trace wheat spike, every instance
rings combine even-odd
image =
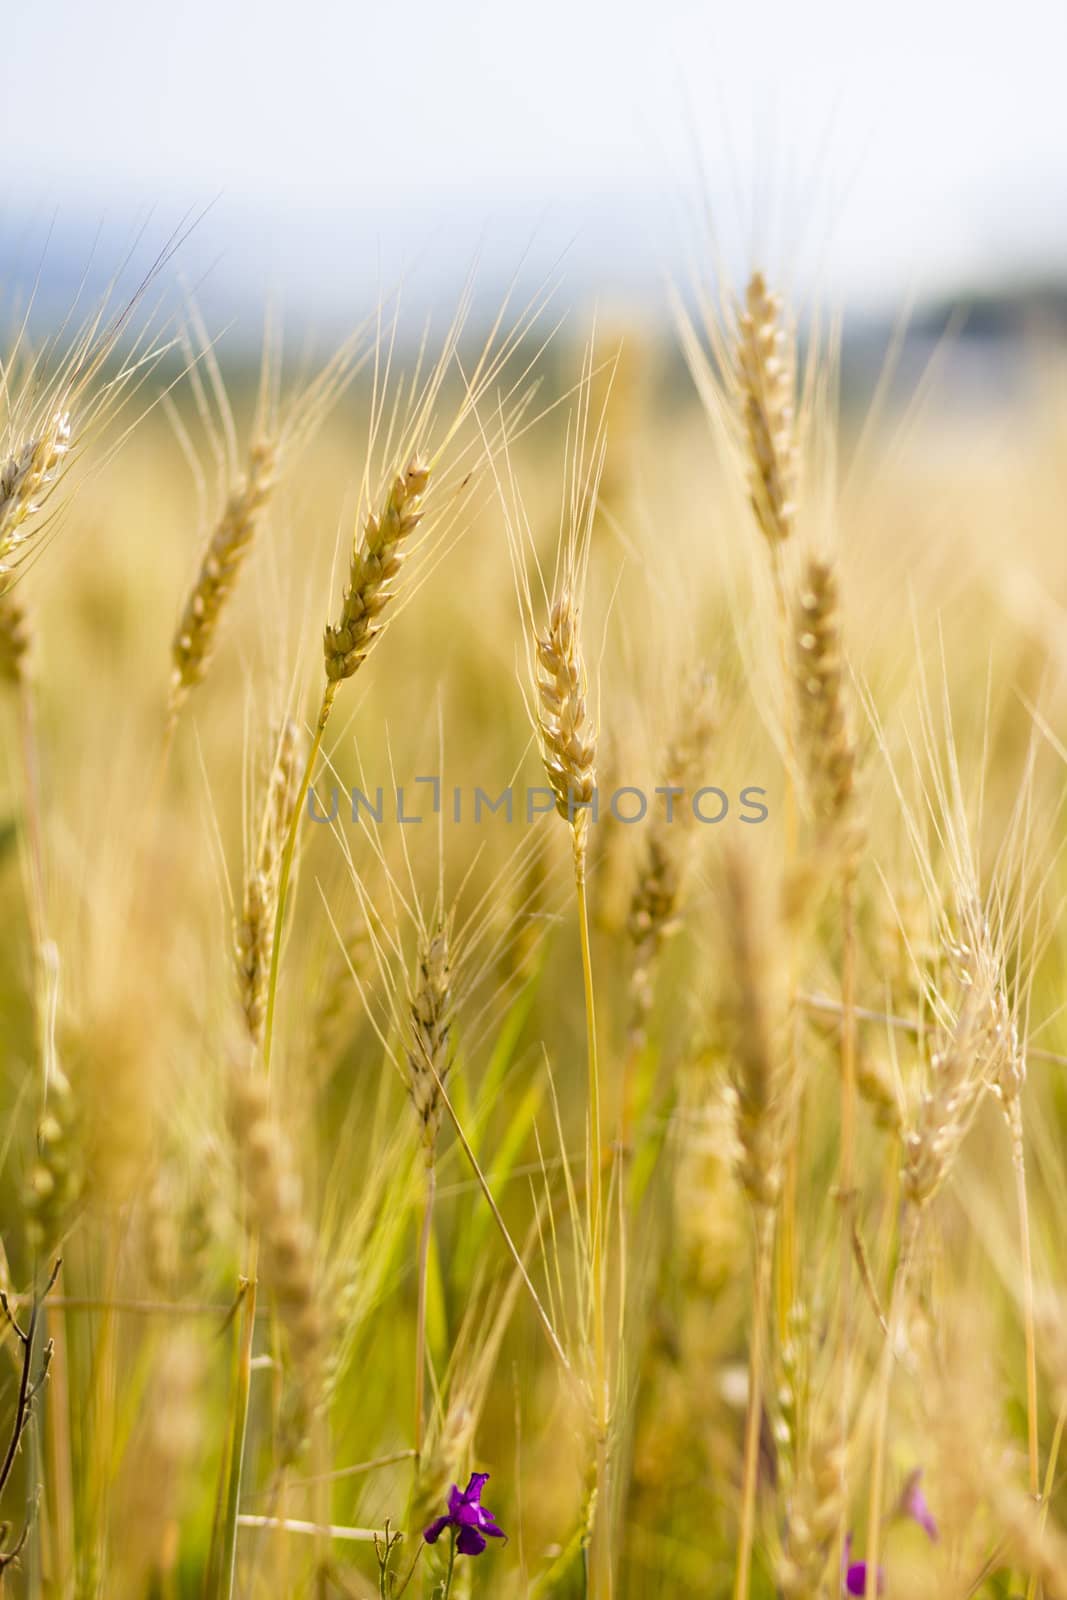
[[[732,985],[723,1002],[731,1021],[734,1080],[738,1101],[737,1133],[741,1149],[740,1178],[755,1208],[768,1213],[777,1205],[782,1180],[782,1135],[784,1078],[775,998],[768,977],[775,952],[757,914],[750,875],[736,854],[727,861],[726,888],[731,931]]]
[[[433,1166],[443,1109],[439,1085],[445,1082],[451,1065],[452,973],[450,951],[451,917],[440,921],[432,933],[420,934],[416,984],[411,994],[409,1008],[408,1089],[419,1122],[427,1165]]]
[[[978,1051],[978,1019],[972,997],[967,997],[954,1031],[930,1059],[929,1085],[923,1092],[914,1122],[904,1138],[903,1186],[905,1195],[916,1206],[923,1207],[932,1199],[945,1180],[969,1126],[983,1086]]]
[[[27,1238],[33,1250],[42,1256],[55,1247],[68,1227],[73,1209],[82,1193],[84,1178],[80,1133],[79,1109],[69,1082],[62,1072],[56,1070],[49,1085],[47,1105],[37,1127],[37,1153],[28,1175],[25,1201]]]
[[[195,583],[187,599],[172,644],[173,669],[171,695],[172,711],[177,708],[190,690],[202,681],[213,652],[220,615],[254,540],[274,488],[277,459],[276,446],[270,439],[260,439],[251,448],[246,476],[232,492],[209,541]]]
[[[1019,1102],[1026,1079],[1026,1061],[1008,994],[1004,959],[990,926],[988,915],[977,893],[963,895],[959,914],[960,936],[949,941],[948,956],[956,977],[976,1007],[977,1049],[984,1061],[986,1079],[1011,1123],[1019,1109]]]
[[[240,1001],[252,1043],[260,1043],[265,1016],[266,993],[278,900],[278,880],[281,852],[291,823],[306,755],[306,740],[295,722],[286,718],[278,737],[262,820],[258,850],[247,869],[240,917],[235,921],[234,942]]]
[[[793,335],[784,325],[780,298],[769,291],[762,274],[756,271],[749,282],[743,310],[739,312],[735,356],[735,377],[739,392],[747,448],[750,456],[750,501],[759,526],[772,547],[784,543],[793,532],[798,473],[795,408],[796,361]]]
[[[445,1501],[450,1485],[461,1477],[461,1470],[473,1440],[477,1420],[475,1408],[465,1391],[461,1388],[450,1401],[431,1439],[430,1447],[423,1455],[413,1496],[413,1521],[417,1527],[429,1520]]]
[[[287,1142],[271,1110],[268,1084],[248,1070],[234,1070],[231,1083],[229,1122],[250,1211],[260,1234],[266,1279],[275,1299],[285,1332],[303,1406],[320,1398],[328,1324],[320,1290],[314,1235],[302,1212],[299,1182],[294,1172]]]
[[[579,611],[571,593],[565,588],[552,605],[548,629],[536,638],[537,723],[545,771],[555,796],[557,812],[572,826],[576,867],[580,878],[584,878],[589,820],[596,787],[596,733],[586,705],[586,675],[581,651]]]
[[[844,689],[837,576],[829,562],[815,558],[809,562],[799,602],[795,634],[795,654],[799,725],[799,746],[805,764],[813,809],[821,826],[832,828],[841,823],[850,809],[854,794],[856,755],[848,718]]]
[[[394,478],[381,512],[366,515],[361,539],[353,547],[348,584],[345,588],[339,622],[327,625],[324,635],[324,655],[327,678],[331,685],[351,677],[359,668],[383,626],[382,614],[394,594],[393,585],[404,559],[403,545],[421,521],[420,505],[429,481],[431,468],[414,455],[405,470]]]
[[[27,657],[30,645],[30,636],[28,619],[12,588],[5,588],[3,576],[0,574],[0,679],[13,687],[18,687],[25,679]]]
[[[44,494],[58,477],[71,446],[71,424],[69,412],[61,409],[55,412],[44,429],[11,455],[0,470],[0,574],[6,571],[17,561],[20,548],[32,537],[33,530],[25,525],[42,510]]]
[[[675,927],[691,830],[683,822],[691,813],[683,800],[674,810],[671,822],[658,814],[649,829],[645,858],[632,894],[627,926],[635,950],[630,989],[631,1003],[630,1041],[633,1048],[641,1048],[653,997],[653,981],[656,963],[662,943]],[[708,674],[699,673],[684,698],[678,728],[669,745],[664,763],[662,786],[675,790],[688,790],[698,778],[716,728],[713,700],[714,686]]]
[[[788,1504],[786,1545],[778,1563],[777,1577],[782,1594],[792,1600],[812,1600],[825,1593],[825,1584],[846,1495],[846,1468],[847,1452],[835,1428],[827,1430],[816,1429],[808,1447]]]

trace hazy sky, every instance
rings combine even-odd
[[[832,289],[868,302],[1017,269],[1051,271],[1067,267],[1067,117],[1063,84],[1067,7],[1048,0],[947,4],[932,0],[699,3],[695,0],[411,0],[406,4],[118,0],[50,0],[47,9],[5,0],[0,221],[8,230],[56,214],[58,242],[100,222],[117,229],[152,207],[161,227],[188,206],[216,202],[189,258],[194,272],[210,269],[222,282],[263,286],[271,277],[328,299],[376,274],[416,258],[451,270],[483,237],[489,258],[502,264],[530,235],[544,260],[567,245],[578,280],[609,295],[649,292],[663,267],[676,268],[703,183],[715,232],[727,248],[806,275],[826,270]]]

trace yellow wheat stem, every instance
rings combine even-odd
[[[764,1356],[774,1230],[773,1211],[762,1210],[757,1216],[754,1290],[748,1383],[748,1400],[742,1473],[741,1506],[734,1591],[734,1600],[748,1600],[757,1498]]]
[[[235,1377],[221,1556],[216,1568],[216,1593],[222,1600],[232,1594],[235,1577],[238,1516],[247,1432],[256,1305],[256,1280],[259,1242],[257,1229],[249,1224],[246,1237],[246,1280]],[[263,1071],[269,1076],[281,943],[289,883],[303,808],[333,702],[335,686],[328,683],[323,696],[316,731],[310,747],[289,824],[280,865],[276,916],[272,941],[263,1038]]]
[[[1043,1537],[1047,1523],[1051,1499],[1055,1483],[1059,1454],[1067,1424],[1067,1400],[1061,1405],[1053,1435],[1046,1469],[1039,1516],[1039,1529]],[[1036,1600],[1039,1578],[1036,1570],[1031,1572],[1028,1582],[1025,1600]]]
[[[263,1067],[267,1075],[270,1071],[281,947],[291,873],[303,810],[322,743],[336,691],[336,684],[331,682],[325,688],[314,735],[310,747],[287,831],[280,863],[276,915],[272,940],[265,1013],[263,1045]]]
[[[1034,1290],[1031,1240],[1021,1105],[1016,1095],[1008,1107],[1018,1216],[1023,1277],[1027,1407],[1029,1487],[1031,1495],[1037,1500],[1040,1490],[1037,1377]]]
[[[594,1347],[594,1418],[596,1434],[597,1501],[591,1553],[591,1600],[610,1600],[612,1589],[607,1453],[609,1418],[608,1375],[606,1354],[602,1182],[602,1150],[599,1069],[584,857],[576,854],[576,883],[585,1001],[588,1076],[590,1249]]]
[[[777,1272],[777,1319],[779,1338],[785,1339],[797,1281],[797,1235],[796,1216],[803,1105],[803,1094],[797,1093],[789,1113],[791,1122],[786,1135],[785,1163],[778,1223]],[[795,871],[799,848],[799,820],[795,778],[796,754],[792,719],[787,708],[782,720],[783,746],[783,822],[784,870],[787,878]],[[772,581],[775,603],[783,704],[787,706],[792,674],[790,655],[791,630],[786,579],[781,543],[770,544]],[[788,1062],[790,1082],[798,1083],[795,997],[799,989],[799,954],[793,922],[786,928],[787,952]]]
[[[881,1520],[889,1404],[894,1362],[920,1220],[920,1211],[909,1204],[902,1223],[901,1244],[894,1280],[888,1325],[876,1382],[874,1424],[868,1506],[865,1600],[876,1600],[880,1548]]]
[[[237,1534],[251,1384],[251,1368],[256,1317],[256,1296],[259,1244],[258,1231],[250,1225],[246,1237],[244,1288],[236,1337],[236,1361],[230,1431],[224,1465],[225,1499],[222,1511],[221,1543],[217,1553],[213,1553],[209,1569],[209,1592],[218,1600],[226,1600],[233,1594],[236,1575]]]
[[[436,1163],[432,1161],[427,1170],[423,1218],[420,1233],[418,1268],[414,1405],[414,1469],[417,1477],[420,1465],[424,1438],[427,1288],[429,1256],[432,1237],[433,1215],[436,1191]]]

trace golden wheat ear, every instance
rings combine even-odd
[[[674,928],[681,901],[687,857],[692,845],[692,828],[657,816],[650,826],[644,857],[632,891],[626,927],[634,950],[630,987],[629,1049],[641,1050],[652,1005],[656,964],[663,941]],[[690,791],[699,779],[720,720],[714,680],[702,669],[695,674],[683,693],[677,726],[666,750],[661,775],[661,786],[669,791]],[[681,818],[692,817],[684,799]]]
[[[737,852],[727,857],[724,888],[731,935],[732,973],[722,1001],[730,1023],[731,1050],[738,1107],[738,1134],[741,1152],[740,1179],[757,1211],[773,1211],[778,1202],[782,1180],[784,1118],[788,1085],[782,1034],[781,1000],[775,981],[779,934],[758,891],[750,863]]]
[[[212,654],[222,610],[232,591],[261,524],[275,487],[277,452],[274,442],[260,438],[250,447],[247,471],[232,491],[202,559],[195,583],[185,602],[172,644],[172,704],[175,709],[192,689],[203,681]]]
[[[68,410],[56,410],[45,422],[40,432],[22,445],[4,464],[0,472],[0,570],[8,568],[19,549],[32,534],[26,526],[41,510],[45,495],[58,478],[71,445],[71,420]]]
[[[31,639],[29,621],[24,608],[13,591],[4,591],[0,578],[0,680],[16,688],[25,680]]]
[[[242,1184],[253,1222],[259,1232],[267,1282],[275,1298],[281,1324],[286,1333],[292,1367],[304,1406],[314,1406],[321,1400],[330,1321],[323,1303],[314,1234],[305,1217],[288,1141],[271,1108],[269,1086],[262,1075],[235,1066],[230,1074],[228,1119]]]
[[[829,560],[811,559],[807,565],[798,602],[794,634],[799,753],[805,768],[811,805],[821,831],[839,832],[852,810],[855,786],[856,752],[845,695],[843,646],[837,575]]]
[[[328,682],[333,685],[353,676],[366,657],[383,624],[382,614],[394,596],[396,580],[404,560],[406,543],[421,521],[421,503],[430,481],[430,467],[415,455],[393,480],[380,513],[368,512],[362,531],[362,538],[355,543],[351,557],[348,583],[344,591],[338,623],[327,625],[324,632],[324,662]]]
[[[261,1045],[266,1014],[267,986],[278,904],[280,857],[294,815],[307,751],[307,738],[292,719],[285,719],[275,742],[275,752],[269,778],[257,846],[250,852],[246,867],[241,912],[235,923],[234,942],[239,1001],[252,1045]]]
[[[451,1065],[451,1037],[453,1000],[450,943],[452,918],[441,918],[432,929],[420,931],[416,981],[409,997],[408,1088],[418,1121],[427,1165],[433,1166],[443,1110],[440,1091],[447,1079]]]
[[[189,380],[196,407],[222,472],[222,484],[216,488],[216,513],[195,577],[181,609],[171,645],[170,719],[173,724],[189,694],[204,680],[216,648],[223,614],[286,476],[354,378],[367,354],[362,330],[357,330],[310,380],[282,395],[281,352],[269,329],[264,341],[255,411],[243,462],[238,450],[236,425],[217,357],[203,325],[193,311],[193,335],[185,338]],[[202,475],[191,440],[172,405],[172,419],[202,491]]]
[[[786,542],[795,526],[798,469],[796,433],[796,372],[795,335],[784,320],[781,299],[769,290],[762,274],[756,271],[750,279],[743,307],[738,311],[734,363],[734,377],[749,455],[751,505],[760,529],[772,547]]]
[[[586,674],[580,639],[580,613],[572,590],[565,587],[552,604],[547,628],[536,637],[536,718],[546,776],[554,794],[557,811],[572,827],[576,866],[584,877],[590,812],[596,785],[596,732],[587,705]]]

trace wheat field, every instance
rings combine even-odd
[[[72,336],[8,339],[0,400],[0,1341],[0,1591],[33,1597],[414,1597],[1067,1596],[1063,1219],[1067,1205],[1063,809],[1067,730],[1064,363],[1047,337],[1027,352],[1017,384],[962,406],[935,351],[922,381],[842,385],[841,339],[756,271],[739,286],[707,283],[666,339],[634,327],[561,325],[548,293],[423,333],[387,303],[332,353],[297,359],[268,331],[256,366],[186,305],[163,327],[106,309]]]

